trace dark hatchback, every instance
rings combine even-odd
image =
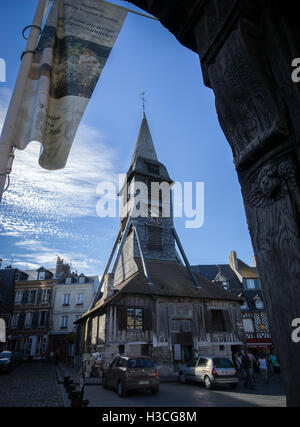
[[[149,357],[138,357],[134,358],[124,357],[116,357],[110,365],[107,365],[104,369],[102,380],[103,388],[106,389],[110,387],[117,390],[118,395],[123,398],[127,391],[145,389],[149,389],[154,394],[159,393],[159,375],[154,363]]]

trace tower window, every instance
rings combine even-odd
[[[162,228],[154,226],[148,226],[148,248],[151,249],[158,250],[162,250]]]
[[[148,163],[147,164],[147,168],[148,172],[152,174],[159,175],[159,166],[157,165],[152,164]]]

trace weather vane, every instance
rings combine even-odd
[[[142,97],[141,98],[143,102],[143,113],[145,113],[145,103],[148,102],[145,98],[145,92],[142,92],[141,95]]]

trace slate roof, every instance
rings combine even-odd
[[[178,262],[170,261],[153,260],[147,259],[147,267],[153,284],[149,284],[143,272],[142,263],[140,259],[134,259],[138,267],[138,271],[126,280],[114,288],[115,295],[105,301],[99,301],[93,309],[89,312],[85,313],[82,317],[86,317],[90,313],[103,308],[121,294],[135,294],[152,295],[172,297],[184,297],[202,299],[213,299],[242,302],[244,298],[241,298],[228,291],[224,290],[221,286],[214,284],[204,277],[196,273],[194,273],[201,288],[197,289],[187,268]]]
[[[209,280],[215,280],[220,271],[230,282],[230,288],[233,289],[242,289],[242,284],[239,280],[235,273],[228,264],[220,264],[218,265],[201,265],[191,266],[191,269],[204,277]]]

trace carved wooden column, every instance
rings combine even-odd
[[[199,54],[205,84],[213,89],[216,99],[216,107],[221,127],[232,149],[234,161],[241,187],[249,229],[260,275],[265,302],[270,321],[273,340],[279,356],[289,406],[300,406],[300,344],[292,341],[292,320],[300,317],[300,105],[300,87],[291,80],[291,62],[296,57],[300,57],[300,33],[296,10],[291,2],[260,0],[175,0],[171,2],[166,0],[136,0],[132,2],[158,17],[165,26],[185,45]]]

